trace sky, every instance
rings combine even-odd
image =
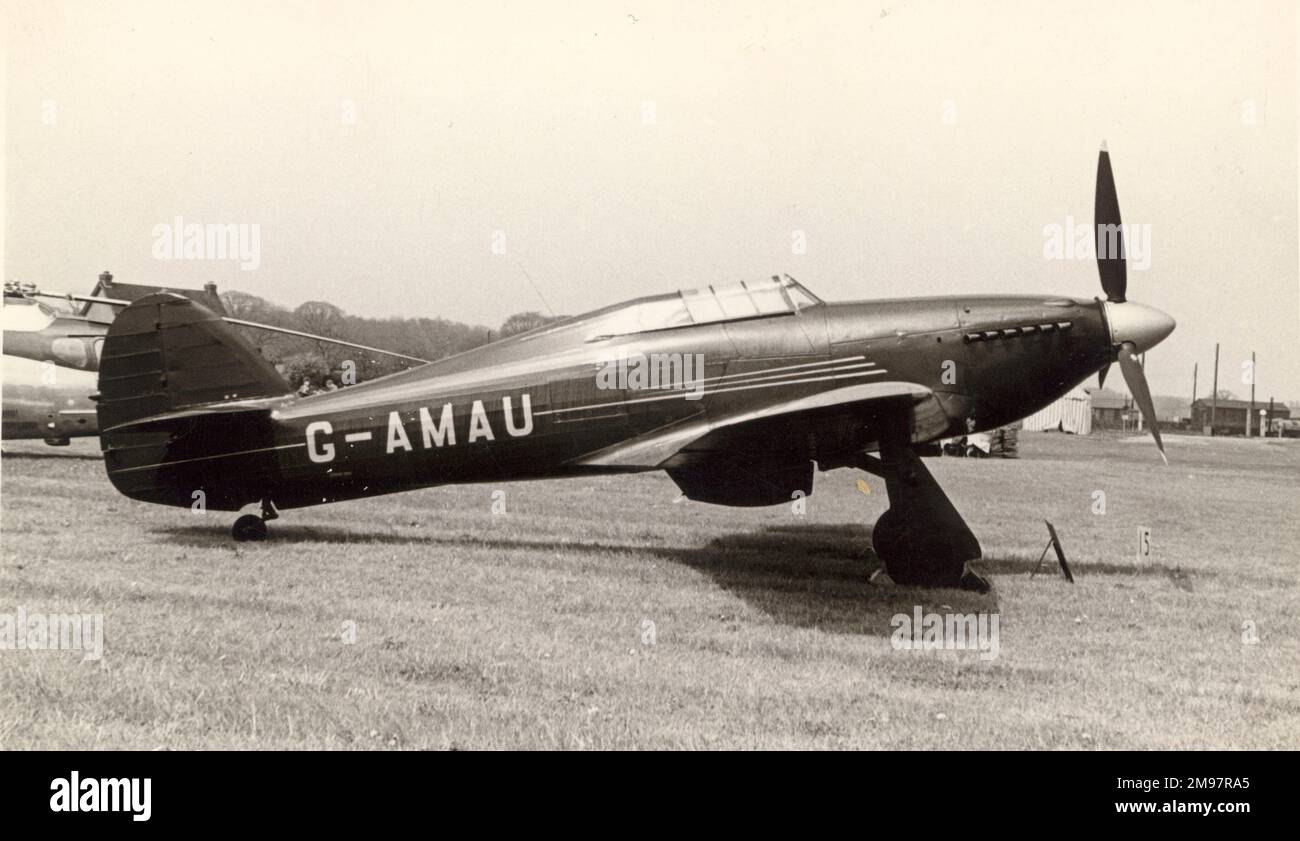
[[[104,268],[123,281],[250,292],[287,306],[322,298],[362,316],[433,316],[492,326],[521,310],[574,314],[636,296],[789,272],[826,300],[979,293],[1101,295],[1094,262],[1044,256],[1050,226],[1091,223],[1097,147],[1109,143],[1124,222],[1150,228],[1150,266],[1129,272],[1129,298],[1169,311],[1179,328],[1146,359],[1153,392],[1191,397],[1193,363],[1200,363],[1200,395],[1208,394],[1215,342],[1221,343],[1220,385],[1245,398],[1241,363],[1257,352],[1257,397],[1300,400],[1300,220],[1298,215],[1297,10],[1292,2],[1130,2],[642,3],[146,2],[103,4],[19,0],[4,5],[3,276],[62,291],[87,292]],[[257,246],[255,261],[167,249],[177,216],[184,225],[233,225]]]

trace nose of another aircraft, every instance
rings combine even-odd
[[[1138,352],[1144,352],[1158,344],[1171,334],[1176,325],[1175,320],[1163,311],[1150,306],[1130,301],[1121,303],[1107,302],[1106,313],[1114,344],[1132,343]]]

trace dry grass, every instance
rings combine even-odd
[[[1172,438],[1167,469],[1148,443],[1026,434],[1021,461],[935,460],[931,466],[982,540],[992,595],[913,591],[868,583],[878,564],[866,547],[869,525],[886,505],[882,486],[863,497],[850,470],[822,475],[803,519],[786,507],[743,511],[675,501],[677,490],[664,476],[504,485],[508,513],[493,517],[490,486],[455,487],[284,513],[268,543],[235,545],[227,537],[231,516],[146,506],[115,495],[89,441],[60,452],[39,445],[5,445],[0,610],[104,613],[106,652],[97,664],[69,652],[0,652],[0,748],[814,747],[1099,748],[1300,747],[1297,555],[1300,551],[1300,444]],[[987,663],[969,652],[902,652],[890,647],[890,617],[918,604],[932,610],[998,611],[1001,618],[1001,656]],[[1055,572],[1027,578],[1046,538],[1042,517],[1057,524],[1079,581],[1070,587]],[[1135,561],[1136,529],[1153,528],[1154,562]],[[1256,622],[1260,644],[1242,644],[1242,622]],[[1092,514],[1093,490],[1107,492],[1107,514]],[[642,644],[645,620],[655,623],[655,645]],[[341,640],[345,622],[356,623],[356,644]]]

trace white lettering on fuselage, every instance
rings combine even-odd
[[[322,463],[332,461],[335,455],[335,449],[332,443],[319,444],[317,437],[317,433],[327,435],[332,434],[332,425],[326,421],[317,421],[309,424],[306,428],[307,447],[310,460],[316,463]]]
[[[418,435],[408,428],[401,411],[389,411],[383,435],[386,454],[416,450],[415,440],[426,450],[457,445],[454,404],[445,403],[436,417],[428,407],[420,407],[415,413],[418,423]],[[333,425],[328,421],[313,421],[305,429],[307,455],[313,463],[329,463],[337,456],[336,446],[329,439],[333,434]],[[506,433],[511,437],[529,436],[534,429],[530,394],[524,393],[519,396],[521,418],[516,417],[511,397],[501,397],[501,407]],[[474,400],[470,408],[465,442],[494,441],[498,438],[482,400]],[[354,431],[344,435],[344,442],[349,443],[373,440],[372,431]]]

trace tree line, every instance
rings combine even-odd
[[[227,291],[220,296],[230,317],[374,347],[430,361],[434,361],[562,319],[532,311],[512,315],[496,330],[441,318],[367,318],[348,314],[339,307],[324,301],[309,301],[291,309],[242,291]],[[296,389],[307,391],[327,390],[366,381],[419,365],[412,361],[321,341],[249,328],[237,327]]]

